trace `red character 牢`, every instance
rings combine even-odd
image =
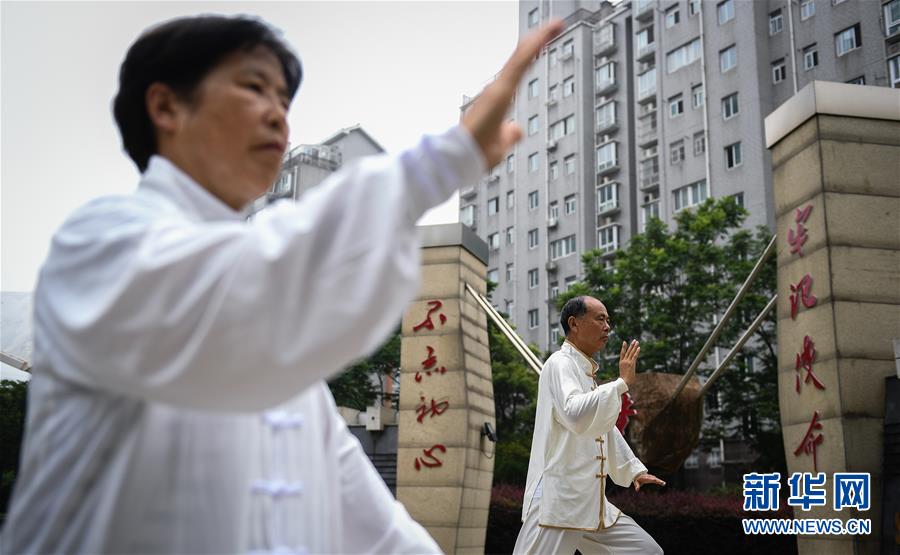
[[[806,374],[802,382],[807,384],[811,381],[816,388],[824,390],[825,386],[814,373],[812,366],[816,356],[814,344],[808,334],[804,339],[802,352],[796,354],[796,359],[795,370],[797,373],[795,377],[795,390],[799,395],[801,384],[801,368],[806,370]]]
[[[434,330],[434,324],[431,317],[435,311],[439,311],[442,307],[442,302],[438,300],[432,300],[427,303],[431,307],[428,311],[425,319],[419,324],[413,327],[413,332],[417,332],[423,328],[430,330]],[[442,312],[438,314],[441,325],[445,323],[447,318]]]
[[[424,456],[415,458],[415,467],[417,471],[421,470],[421,467],[432,468],[442,466],[442,461],[437,458],[433,453],[434,450],[439,450],[444,453],[446,453],[446,449],[444,445],[440,444],[436,444],[431,448],[427,449],[423,449]]]
[[[808,238],[807,231],[804,225],[812,209],[812,205],[808,205],[801,209],[797,209],[795,217],[795,221],[797,224],[797,229],[796,234],[793,229],[789,229],[787,240],[791,247],[790,254],[799,254],[802,258],[803,254],[802,248]]]
[[[449,406],[449,402],[445,400],[438,403],[432,398],[430,404],[430,408],[426,405],[424,395],[420,397],[421,402],[417,409],[417,420],[419,423],[423,423],[424,417],[430,413],[430,417],[432,418],[445,412]]]
[[[815,435],[814,430],[822,430],[822,424],[818,422],[819,416],[818,411],[814,411],[813,418],[807,431],[796,450],[794,452],[795,456],[800,456],[801,454],[812,455],[814,463],[814,472],[818,472],[817,467],[816,450],[818,445],[824,441],[824,436],[821,434]]]
[[[421,363],[426,375],[430,377],[433,371],[442,374],[446,372],[446,368],[442,366],[435,368],[437,362],[437,358],[434,354],[434,348],[430,346],[426,346],[428,353],[427,358]],[[422,378],[421,372],[417,371],[415,375],[415,382],[421,382]]]
[[[790,296],[791,312],[791,317],[794,321],[798,312],[798,305],[802,302],[803,306],[807,308],[811,308],[816,305],[817,298],[810,293],[812,282],[812,277],[807,273],[796,285],[792,284],[790,286],[791,292]]]

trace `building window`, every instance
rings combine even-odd
[[[706,150],[706,141],[704,132],[700,131],[702,132],[695,133],[693,137],[693,150],[694,156],[698,156],[704,154]]]
[[[900,88],[900,56],[894,56],[887,61],[890,83],[891,88]]]
[[[563,96],[568,97],[573,95],[575,91],[575,80],[573,75],[564,79],[563,84]]]
[[[806,20],[815,15],[815,5],[814,0],[801,0],[800,7],[800,14],[801,20]]]
[[[735,116],[739,113],[739,102],[738,93],[734,93],[727,96],[722,99],[722,109],[723,119],[727,120]]]
[[[575,130],[575,119],[574,115],[570,115],[556,122],[550,126],[549,135],[550,140],[554,141],[558,140],[564,136],[574,132]]]
[[[680,21],[680,13],[677,5],[671,7],[665,11],[665,22],[666,28],[670,28],[676,26]]]
[[[506,194],[506,205],[509,210],[515,206],[515,195],[514,191],[508,191]]]
[[[659,199],[655,197],[648,200],[648,202],[642,206],[641,232],[645,231],[647,225],[652,218],[659,218]]]
[[[488,282],[499,283],[498,281],[499,277],[499,274],[497,269],[488,269],[486,277]]]
[[[656,68],[651,68],[651,69],[643,73],[638,76],[638,97],[642,98],[654,92],[656,83]]]
[[[858,23],[848,28],[835,34],[835,40],[836,52],[838,57],[842,56],[853,50],[858,49],[861,45],[860,27]]]
[[[514,301],[507,300],[505,304],[506,311],[506,315],[510,320],[511,323],[515,324],[515,318],[514,311],[515,305]]]
[[[614,142],[610,142],[596,149],[597,161],[597,171],[600,172],[618,165],[616,143]]]
[[[574,55],[574,39],[569,39],[563,43],[561,52],[561,56],[563,60],[567,59]]]
[[[557,201],[551,201],[548,206],[548,217],[554,220],[558,220],[559,216],[559,207]]]
[[[685,158],[685,148],[683,140],[679,140],[670,144],[670,164],[675,165],[679,164],[683,162]]]
[[[615,101],[610,101],[596,109],[596,126],[598,131],[606,129],[616,124],[616,105]]]
[[[528,245],[529,249],[533,249],[537,247],[539,239],[538,236],[538,229],[533,229],[528,231]]]
[[[531,99],[538,97],[539,93],[538,87],[539,83],[538,79],[534,79],[529,82],[528,87],[528,98]]]
[[[618,225],[610,225],[598,229],[598,249],[604,253],[611,253],[618,249]]]
[[[552,300],[557,298],[559,293],[559,289],[558,282],[554,281],[555,282],[551,282],[549,289],[549,298]]]
[[[576,195],[572,194],[565,197],[564,202],[564,210],[566,215],[570,215],[575,213],[576,209]]]
[[[739,207],[744,208],[744,196],[743,192],[742,192],[731,195],[731,197]]]
[[[570,236],[550,242],[550,260],[556,260],[576,253],[576,240],[575,235],[570,235]]]
[[[536,115],[529,118],[527,127],[528,131],[528,135],[531,136],[537,134],[539,129],[539,123],[538,116]]]
[[[780,33],[783,29],[783,18],[782,13],[780,9],[774,11],[769,14],[769,32],[770,36]]]
[[[654,43],[654,29],[652,25],[639,31],[636,35],[636,50],[640,51],[650,46]]]
[[[529,173],[533,173],[538,171],[539,167],[539,157],[538,153],[532,153],[528,158]]]
[[[703,106],[705,102],[705,95],[703,83],[692,87],[692,105],[693,109],[697,109]]]
[[[849,84],[861,85],[865,85],[865,77],[866,76],[863,75],[856,77],[847,81],[845,82]]]
[[[725,163],[726,169],[732,169],[741,165],[742,160],[741,157],[741,143],[738,142],[733,144],[726,146],[724,150],[725,154]]]
[[[537,209],[539,205],[539,198],[538,191],[537,190],[529,192],[528,197],[528,208],[530,212]]]
[[[554,345],[558,345],[560,337],[559,331],[559,326],[555,325],[550,328],[549,341],[551,346]]]
[[[514,226],[510,226],[506,228],[506,241],[507,245],[514,245],[515,241],[515,237]]]
[[[571,287],[577,280],[577,276],[567,276],[564,281],[564,287],[563,291],[568,291]]]
[[[609,182],[596,187],[597,209],[597,213],[602,214],[618,207],[617,190],[617,183],[613,182]]]
[[[540,20],[539,12],[538,8],[533,8],[528,14],[528,27],[530,28],[534,27],[538,25]]]
[[[558,63],[558,51],[555,47],[549,51],[549,63],[550,67],[555,67]]]
[[[528,281],[528,285],[529,289],[533,289],[539,286],[539,276],[538,269],[534,268],[529,270],[527,274]]]
[[[495,250],[499,249],[500,243],[499,233],[493,233],[488,235],[487,239],[488,245],[490,250]]]
[[[565,172],[566,175],[573,175],[576,169],[575,162],[575,154],[567,156],[564,160]]]
[[[464,207],[460,211],[460,222],[465,225],[472,227],[475,221],[475,205],[469,205]]]
[[[606,88],[615,84],[615,62],[610,62],[599,67],[595,71],[595,84],[598,91],[606,89]]]
[[[552,85],[548,90],[548,104],[558,101],[559,86],[557,85]]]
[[[506,266],[505,276],[505,280],[506,282],[510,282],[513,280],[514,276],[514,264],[512,263],[507,263]]]
[[[499,197],[494,197],[489,199],[487,204],[488,216],[493,215],[498,213],[499,209]]]
[[[720,62],[720,70],[723,74],[735,67],[737,62],[737,58],[736,45],[732,45],[724,49],[719,52]]]
[[[668,53],[666,58],[667,64],[667,72],[672,73],[683,67],[688,65],[699,59],[701,54],[701,46],[700,39],[697,38],[684,45]]]
[[[786,68],[785,63],[783,58],[774,62],[771,66],[773,83],[776,84],[781,82],[786,79]]]
[[[683,97],[681,93],[669,98],[670,118],[678,117],[684,113],[684,108]]]
[[[733,19],[734,17],[734,0],[726,0],[717,5],[718,17],[718,23],[721,25]]]
[[[883,5],[885,28],[885,32],[886,36],[890,36],[900,30],[900,0],[893,0]]]
[[[528,325],[529,329],[536,329],[539,324],[539,313],[538,309],[532,309],[528,311]]]
[[[558,165],[558,161],[552,161],[549,165],[549,175],[551,180],[557,180],[559,172]]]
[[[818,58],[817,45],[813,44],[803,49],[803,53],[804,69],[808,71],[818,66],[819,62]]]
[[[688,0],[688,6],[689,16],[693,16],[698,14],[700,10],[700,0]]]
[[[673,191],[675,212],[683,209],[698,205],[704,201],[709,195],[708,186],[706,180],[702,180]]]
[[[514,154],[511,154],[507,156],[506,161],[506,170],[508,174],[512,173],[514,171],[515,163],[515,159]]]

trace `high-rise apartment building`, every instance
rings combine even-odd
[[[773,225],[771,162],[764,140],[763,118],[812,80],[829,80],[900,88],[900,0],[639,0],[631,2],[521,0],[519,6],[520,35],[552,17],[564,18],[567,29],[548,46],[525,75],[509,115],[522,125],[524,137],[509,156],[480,183],[464,187],[460,195],[460,219],[484,238],[490,247],[488,278],[499,284],[491,297],[496,307],[507,313],[525,339],[545,349],[554,348],[561,333],[554,298],[582,276],[581,253],[598,248],[610,257],[654,216],[673,226],[675,213],[712,197],[734,196],[749,212],[746,226]],[[474,100],[464,97],[463,111]]]

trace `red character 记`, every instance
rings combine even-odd
[[[812,277],[807,273],[796,285],[790,284],[791,295],[790,293],[791,315],[792,320],[796,319],[800,303],[807,308],[811,308],[817,304],[817,298],[810,293],[812,282]]]

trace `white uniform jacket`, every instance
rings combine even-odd
[[[375,349],[392,330],[418,289],[420,252],[414,223],[426,210],[445,200],[461,184],[476,181],[485,170],[482,155],[466,131],[456,126],[444,135],[424,137],[419,145],[398,155],[363,159],[307,193],[298,203],[281,201],[247,222],[164,158],[153,157],[134,194],[96,200],[75,212],[55,235],[35,293],[35,357],[23,458],[0,544],[1,553],[239,553],[271,551],[282,553],[423,553],[440,551],[437,545],[392,497],[341,419],[322,380]]]
[[[621,512],[605,499],[606,475],[617,484],[628,488],[637,475],[646,471],[646,467],[637,459],[615,425],[621,406],[621,395],[627,391],[627,386],[621,378],[607,384],[596,386],[593,377],[597,368],[595,363],[568,341],[545,362],[539,381],[535,426],[523,506],[523,522],[539,483],[541,490],[539,526],[593,531],[613,526]]]

